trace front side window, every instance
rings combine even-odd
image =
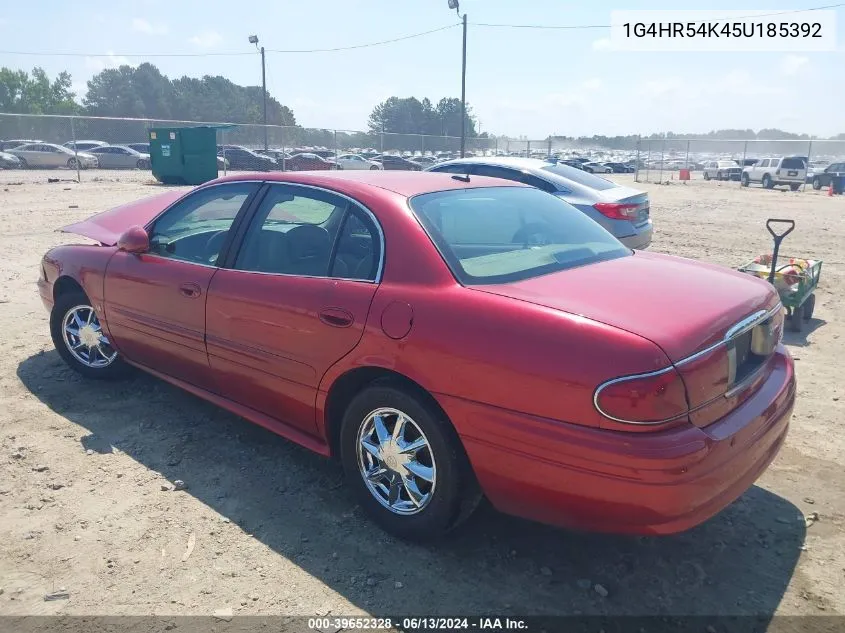
[[[215,265],[235,219],[249,197],[258,188],[256,183],[233,183],[201,189],[175,204],[157,218],[149,231],[151,253],[164,257],[208,265]]]
[[[465,285],[507,283],[597,262],[630,255],[630,251],[598,224],[561,199],[537,189],[524,187],[484,187],[472,189],[460,189],[419,195],[410,200],[412,208],[458,280]]]

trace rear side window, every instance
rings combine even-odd
[[[629,255],[630,251],[599,225],[558,197],[530,187],[483,187],[471,189],[459,189],[420,195],[410,199],[410,205],[457,279],[465,285],[506,283]]]
[[[472,174],[504,179],[523,183],[551,193],[557,190],[555,186],[537,177],[517,169],[512,169],[503,167],[488,165],[475,165],[471,167]]]
[[[784,158],[781,163],[781,169],[805,169],[805,164],[803,158]]]

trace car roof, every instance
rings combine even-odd
[[[528,186],[520,183],[482,176],[472,176],[468,182],[449,173],[368,170],[351,170],[349,171],[318,171],[280,172],[261,174],[261,180],[269,182],[284,182],[320,186],[353,196],[356,191],[360,191],[361,185],[383,189],[409,198],[421,194],[449,190],[485,187],[519,187]],[[255,174],[239,174],[218,179],[211,182],[243,181],[255,180]]]

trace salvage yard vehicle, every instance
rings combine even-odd
[[[633,251],[559,197],[521,183],[473,175],[379,171],[250,174],[219,179],[185,192],[172,191],[120,206],[63,229],[99,243],[57,246],[43,256],[38,286],[58,354],[75,370],[90,378],[118,378],[136,366],[325,456],[339,456],[354,492],[375,522],[403,538],[422,539],[439,537],[469,516],[483,494],[499,510],[537,521],[585,529],[645,534],[672,534],[704,522],[746,491],[774,458],[784,441],[795,398],[794,362],[781,342],[784,310],[773,287],[760,279],[717,266],[665,255]]]
[[[802,157],[783,157],[779,158],[763,159],[753,165],[743,168],[741,176],[742,186],[748,186],[753,182],[760,182],[763,188],[770,189],[776,186],[784,185],[789,186],[792,191],[797,191],[806,179],[807,171],[806,160]]]
[[[639,190],[623,186],[560,162],[556,164],[537,159],[498,157],[482,157],[471,159],[460,159],[438,164],[426,171],[489,176],[528,184],[558,196],[597,222],[628,247],[636,249],[646,248],[650,245],[653,233],[653,225],[650,219],[650,206],[648,194]]]
[[[723,180],[739,180],[741,175],[742,169],[737,161],[731,160],[720,160],[718,161],[709,161],[704,164],[703,175],[704,180],[709,181],[710,179]]]
[[[100,168],[107,169],[150,169],[151,163],[149,153],[142,153],[125,146],[115,145],[103,145],[103,146],[92,148],[87,152],[97,157]]]
[[[37,143],[35,144],[23,145],[7,151],[7,153],[17,156],[23,168],[53,168],[66,167],[70,169],[76,169],[77,165],[83,169],[98,167],[98,160],[94,155],[83,152],[76,152],[63,146],[47,143]]]
[[[838,162],[829,165],[822,170],[807,174],[806,180],[811,183],[814,190],[819,190],[823,187],[829,187],[835,178],[845,176],[845,162]]]

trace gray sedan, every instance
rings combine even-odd
[[[597,222],[628,247],[634,249],[645,249],[651,242],[653,231],[648,193],[620,185],[567,165],[550,163],[539,159],[500,157],[480,157],[453,160],[430,167],[427,171],[495,177],[524,183],[536,187],[560,197]]]
[[[109,169],[150,169],[150,158],[149,154],[139,152],[126,146],[116,145],[106,145],[88,150],[88,153],[94,154],[98,158],[100,168]]]
[[[70,169],[76,169],[78,163],[80,168],[97,167],[98,163],[97,158],[90,154],[82,152],[75,153],[67,148],[59,145],[44,143],[26,144],[7,151],[8,153],[16,156],[20,159],[22,167],[66,167]]]

